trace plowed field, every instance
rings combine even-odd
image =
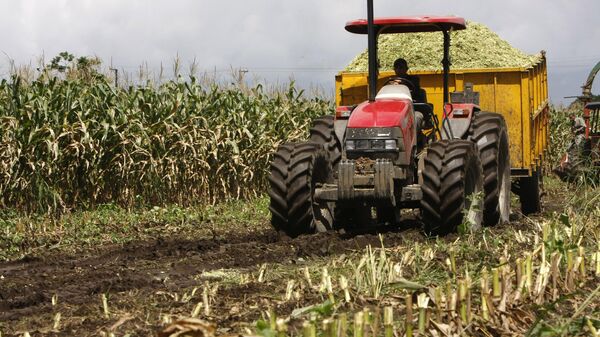
[[[116,335],[152,335],[177,318],[191,316],[193,312],[201,318],[215,323],[219,334],[252,332],[254,322],[269,309],[285,317],[295,309],[322,302],[325,296],[317,291],[301,291],[301,295],[286,297],[289,280],[301,279],[305,267],[315,271],[327,265],[333,270],[369,246],[386,248],[403,253],[402,247],[417,249],[431,247],[431,262],[422,268],[438,263],[442,266],[449,253],[443,248],[459,243],[465,246],[460,262],[477,266],[496,259],[493,249],[484,250],[487,245],[501,247],[511,242],[510,250],[518,251],[531,248],[534,243],[510,241],[514,234],[536,231],[536,224],[545,220],[541,217],[533,220],[514,214],[514,222],[487,230],[484,236],[473,236],[465,241],[455,234],[437,240],[425,238],[411,221],[398,228],[384,228],[376,232],[349,234],[334,232],[292,238],[282,237],[271,229],[266,215],[252,227],[243,222],[208,231],[204,230],[180,235],[160,236],[116,244],[75,247],[71,249],[39,250],[20,259],[0,263],[0,329],[2,336],[29,332],[32,336],[47,335],[53,336]],[[418,267],[405,271],[404,277],[422,282],[436,282],[436,268],[430,270],[431,280]],[[349,312],[362,305],[378,305],[381,301],[356,292],[355,302],[341,307]],[[555,211],[561,209],[561,194],[554,193],[546,203],[546,219]],[[203,306],[207,298],[210,305],[208,309]],[[315,276],[314,283],[321,281]]]

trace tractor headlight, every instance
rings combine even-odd
[[[363,155],[367,156],[371,155],[376,156],[380,153],[385,153],[385,155],[393,156],[399,152],[403,151],[403,135],[399,127],[394,127],[392,128],[386,127],[376,128],[347,128],[344,143],[346,151],[351,152],[353,156],[358,156]]]
[[[362,150],[398,150],[397,141],[393,139],[375,139],[373,140],[360,139],[356,140],[346,140],[345,145],[347,151]]]
[[[355,141],[351,140],[347,140],[346,143],[346,150],[351,150],[349,151],[355,150],[356,146],[355,148]]]
[[[385,149],[388,150],[393,150],[397,149],[397,145],[396,140],[390,139],[389,140],[385,140]]]

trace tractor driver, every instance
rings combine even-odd
[[[418,77],[413,75],[409,75],[407,72],[409,68],[406,60],[402,58],[397,58],[393,64],[396,77],[390,79],[389,83],[403,84],[403,81],[411,82],[407,86],[410,90],[414,103],[427,103],[426,91],[420,87],[420,81]],[[429,129],[433,127],[433,121],[431,111],[425,110],[421,110],[426,107],[421,106],[421,109],[415,109],[415,121],[417,132],[418,149],[422,149],[427,142],[427,138],[422,131],[424,129]]]
[[[420,81],[418,77],[413,75],[409,75],[407,72],[409,68],[406,60],[402,58],[399,58],[395,60],[393,65],[396,76],[395,78],[399,80],[399,82],[402,80],[406,80],[411,83],[408,85],[412,95],[415,102],[426,103],[427,100],[425,91],[420,87]],[[393,77],[391,81],[395,80]],[[409,85],[412,84],[412,87]]]

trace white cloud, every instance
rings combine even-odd
[[[17,1],[1,0],[0,28],[4,33],[0,50],[19,63],[26,63],[43,53],[49,58],[64,50],[80,55],[97,55],[107,61],[112,57],[114,65],[133,72],[143,61],[157,69],[162,62],[169,68],[176,54],[186,63],[196,59],[201,69],[228,69],[232,67],[245,67],[271,79],[287,80],[293,68],[297,79],[303,83],[313,82],[332,88],[335,69],[341,69],[352,57],[366,46],[366,38],[346,33],[343,28],[346,21],[365,16],[366,0],[250,0],[195,1],[189,0],[102,0],[23,0]],[[548,52],[551,94],[555,102],[564,96],[577,93],[589,70],[600,58],[600,27],[593,24],[600,9],[600,2],[593,0],[556,1],[538,0],[507,0],[419,1],[375,0],[376,16],[432,14],[453,14],[486,24],[515,46],[531,54],[545,48]]]

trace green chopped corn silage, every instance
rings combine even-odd
[[[450,53],[452,68],[459,69],[500,68],[529,67],[539,61],[541,55],[528,55],[513,47],[486,26],[475,22],[468,22],[465,30],[456,31],[451,33],[451,42]],[[414,71],[430,71],[443,69],[441,62],[443,55],[443,34],[439,32],[425,33],[385,34],[380,35],[378,45],[378,57],[381,71],[393,70],[393,61],[400,57],[407,60],[410,69]],[[344,71],[357,72],[363,72],[368,70],[368,55],[366,50],[353,59]]]

